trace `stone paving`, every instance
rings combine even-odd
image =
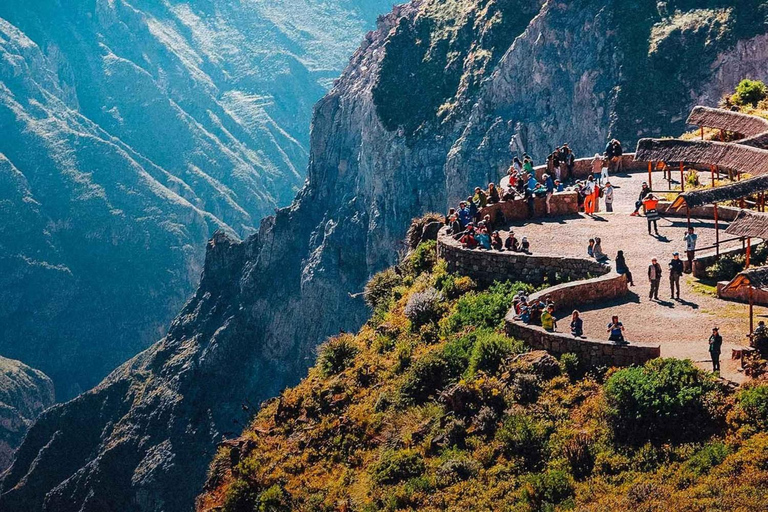
[[[585,257],[589,238],[601,237],[604,252],[614,259],[617,250],[623,250],[636,285],[625,299],[592,305],[581,310],[586,336],[600,339],[607,338],[606,327],[611,315],[618,314],[625,327],[627,340],[661,344],[662,357],[690,358],[703,369],[712,370],[707,341],[713,326],[718,326],[724,339],[721,363],[723,377],[739,382],[744,380],[743,374],[737,371],[738,363],[730,359],[732,347],[748,344],[748,305],[721,300],[705,291],[695,289],[698,280],[687,274],[681,278],[681,301],[670,300],[667,264],[676,250],[685,258],[685,243],[683,239],[687,223],[684,217],[662,217],[658,222],[660,237],[648,236],[645,217],[630,217],[642,183],[648,177],[644,172],[611,177],[615,189],[614,213],[606,213],[601,203],[601,211],[592,218],[583,214],[566,218],[538,219],[529,223],[516,223],[511,226],[519,237],[528,236],[533,254],[550,254]],[[648,266],[655,255],[664,271],[660,287],[659,301],[649,300]],[[698,247],[711,246],[715,238],[713,221],[705,219],[691,219],[698,235]],[[559,311],[560,330],[567,330],[570,311]],[[768,317],[768,309],[755,306],[756,320]],[[654,180],[660,179],[660,173],[654,173]],[[721,235],[725,225],[721,221]]]

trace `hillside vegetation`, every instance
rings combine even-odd
[[[374,313],[357,334],[340,334],[319,347],[317,364],[300,384],[264,404],[240,439],[222,445],[213,463],[205,492],[198,500],[199,511],[245,512],[287,510],[627,510],[763,510],[768,491],[768,385],[748,387],[736,392],[693,366],[689,360],[657,359],[640,368],[584,370],[572,354],[558,360],[542,352],[528,352],[523,344],[505,336],[499,327],[516,291],[531,288],[522,283],[499,283],[486,290],[477,290],[471,279],[447,274],[444,263],[435,259],[434,241],[419,246],[399,267],[376,274],[366,287],[366,298]]]

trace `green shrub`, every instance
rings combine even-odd
[[[373,467],[373,480],[378,484],[391,485],[421,476],[424,472],[426,468],[424,461],[421,455],[412,450],[403,450],[399,451],[388,451],[383,453],[379,461]]]
[[[503,451],[507,456],[520,459],[528,470],[533,470],[540,466],[546,455],[550,430],[549,426],[542,421],[536,420],[524,414],[512,414],[497,432],[497,440],[501,443]]]
[[[690,360],[665,359],[654,359],[644,366],[623,369],[616,372],[606,381],[605,390],[608,418],[618,440],[640,444],[650,440],[664,440],[693,439],[705,435],[712,419],[705,409],[705,395],[715,387],[712,379],[694,366]]]
[[[367,282],[364,291],[364,299],[369,306],[374,309],[385,307],[393,297],[394,289],[402,284],[402,278],[391,268],[377,273]]]
[[[732,279],[745,268],[745,256],[741,254],[737,255],[733,255],[723,256],[711,266],[707,267],[706,272],[706,276],[717,281],[726,280],[730,281]]]
[[[476,289],[476,284],[469,276],[460,276],[453,274],[448,274],[446,273],[439,276],[435,281],[435,287],[442,291],[445,296],[449,299],[455,299],[467,293]]]
[[[560,470],[550,470],[543,473],[531,475],[527,478],[525,484],[522,489],[522,498],[535,510],[554,510],[554,506],[559,504],[570,498],[574,495],[574,486],[567,472]]]
[[[257,509],[259,502],[259,495],[258,491],[245,481],[240,479],[236,479],[227,490],[223,505],[222,512],[253,512]]]
[[[721,441],[716,441],[706,445],[689,459],[685,464],[685,468],[693,473],[697,477],[707,474],[714,467],[722,463],[725,459],[732,451],[730,447]]]
[[[520,291],[530,292],[534,289],[531,285],[519,282],[506,282],[493,284],[486,292],[470,292],[461,297],[457,302],[455,311],[446,319],[445,328],[450,332],[457,332],[467,326],[473,326],[479,328],[497,328],[510,308],[515,294]]]
[[[737,401],[739,409],[741,410],[743,419],[746,424],[758,430],[768,430],[768,385],[761,385],[740,390],[737,396]]]
[[[288,504],[288,500],[285,492],[280,486],[276,484],[262,492],[259,498],[259,503],[258,512],[286,512],[291,510]]]
[[[400,391],[403,402],[407,404],[419,404],[423,403],[429,399],[437,396],[447,385],[451,378],[446,361],[438,354],[432,353],[416,361],[409,370]]]
[[[516,401],[521,404],[529,404],[537,401],[542,388],[541,379],[535,374],[522,372],[515,374],[511,387]]]
[[[321,346],[319,350],[319,358],[318,365],[323,375],[328,376],[340,373],[351,366],[358,352],[358,349],[352,340],[351,336],[344,335],[338,337],[332,338]]]
[[[506,336],[486,329],[482,329],[474,332],[471,336],[476,338],[470,357],[468,371],[469,375],[473,375],[479,371],[481,371],[489,375],[497,374],[502,363],[507,357],[515,352],[517,347],[515,342]]]
[[[442,295],[435,288],[429,288],[421,292],[413,293],[409,298],[404,310],[404,314],[411,322],[413,327],[417,329],[422,326],[429,323],[436,322],[440,319],[445,309]]]
[[[584,371],[577,355],[573,353],[566,353],[561,355],[560,362],[561,372],[567,375],[571,383],[574,383],[584,376]]]
[[[411,254],[408,260],[408,266],[411,274],[417,276],[426,272],[431,272],[437,262],[436,243],[435,239],[420,243]]]
[[[739,106],[750,106],[755,107],[762,100],[768,98],[768,89],[764,83],[758,80],[743,79],[738,85],[735,92],[730,98],[732,103]]]
[[[412,362],[413,347],[412,343],[406,340],[398,341],[395,347],[395,355],[396,361],[394,369],[396,373],[400,373],[409,368]]]
[[[467,480],[477,475],[481,467],[479,463],[475,460],[462,454],[454,452],[447,456],[437,469],[436,473],[437,479],[441,486],[448,486],[463,481]]]
[[[593,449],[593,441],[585,432],[579,432],[565,442],[562,448],[562,452],[568,462],[571,472],[575,479],[582,480],[591,475],[595,465],[595,455]]]

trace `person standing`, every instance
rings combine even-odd
[[[673,257],[669,264],[670,297],[670,299],[680,299],[680,278],[683,273],[683,262],[680,260],[678,252],[674,252]]]
[[[712,361],[713,368],[713,372],[720,373],[720,358],[722,343],[722,337],[719,333],[718,327],[714,327],[712,330],[712,334],[709,339],[709,351]]]
[[[589,176],[587,181],[584,187],[584,210],[587,215],[593,215],[595,211],[595,192],[596,188],[595,181],[593,176]]]
[[[592,175],[598,183],[601,178],[602,174],[603,159],[597,152],[594,156],[592,163]]]
[[[616,172],[623,172],[623,149],[621,143],[617,140],[613,139],[613,158],[614,162],[613,171]]]
[[[614,189],[609,181],[607,181],[603,190],[604,202],[605,202],[606,212],[613,212]]]
[[[660,282],[662,275],[662,269],[656,258],[652,258],[651,264],[648,268],[648,277],[650,284],[649,299],[659,300],[658,294]]]
[[[547,216],[551,216],[551,199],[553,195],[554,191],[554,183],[550,175],[545,174],[543,177],[544,184],[546,191],[545,199],[546,209]]]
[[[609,341],[613,341],[617,344],[628,344],[624,338],[624,327],[618,316],[614,315],[608,325]]]
[[[645,208],[648,230],[648,234],[651,235],[651,227],[652,223],[656,236],[660,236],[658,230],[657,222],[659,218],[659,214],[657,208],[659,200],[652,194],[648,194],[643,202],[643,205]]]
[[[689,227],[684,239],[686,243],[686,253],[688,265],[687,271],[692,273],[692,267],[698,235],[694,233],[694,227]]]

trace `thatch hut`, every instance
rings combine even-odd
[[[768,120],[756,116],[744,114],[727,110],[702,106],[695,106],[686,122],[702,127],[714,128],[731,132],[747,137],[752,137],[763,133],[768,132]]]
[[[693,164],[714,165],[735,170],[757,176],[768,174],[768,150],[732,143],[726,143],[706,141],[687,141],[676,139],[641,139],[638,143],[635,159],[646,161],[681,162]]]
[[[702,189],[681,193],[672,204],[672,208],[678,209],[683,206],[687,206],[691,208],[709,204],[720,203],[731,200],[737,200],[759,192],[768,191],[768,175],[741,181],[731,184],[713,188]]]

